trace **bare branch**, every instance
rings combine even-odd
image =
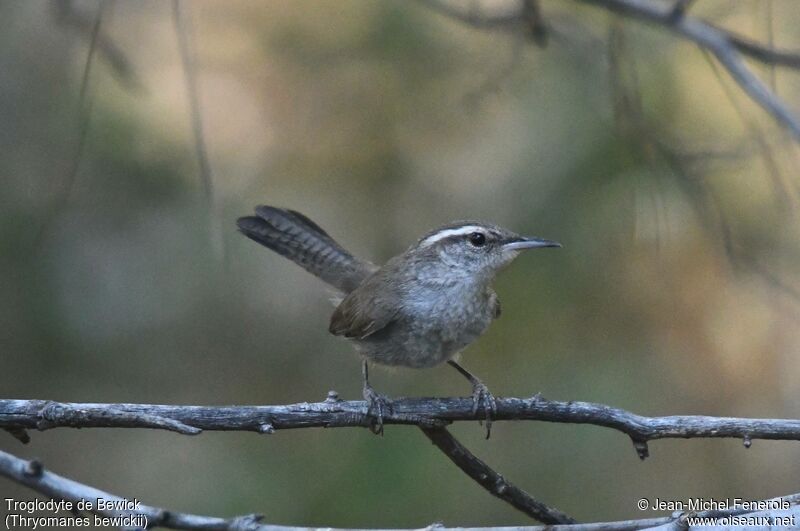
[[[574,523],[574,520],[534,499],[527,493],[503,479],[500,475],[474,456],[441,426],[441,421],[424,417],[410,417],[400,414],[400,418],[416,423],[434,442],[443,451],[466,473],[492,494],[503,500],[532,517],[547,523]],[[130,411],[114,406],[106,407],[99,411],[95,408],[83,408],[67,407],[63,404],[48,402],[39,409],[37,428],[42,430],[59,425],[80,426],[88,417],[98,417],[99,422],[122,426],[136,426],[170,430],[185,434],[196,434],[202,431],[170,418],[140,411]],[[273,423],[260,423],[258,429],[259,433],[270,433],[274,431]],[[20,432],[27,437],[23,428],[4,428],[23,442],[28,442],[19,436]],[[329,403],[335,399],[336,393],[329,393]],[[152,520],[153,516],[148,512],[147,518]]]
[[[129,500],[74,481],[45,470],[39,461],[25,461],[0,450],[0,475],[30,488],[55,500],[64,500],[76,504],[82,500],[91,502],[95,509],[89,512],[96,515],[121,519],[110,525],[122,528],[149,529],[155,527],[163,527],[175,529],[220,530],[251,530],[266,529],[266,526],[258,526],[261,515],[249,515],[231,519],[226,519],[180,513],[144,505],[135,500]],[[121,508],[113,510],[97,510],[99,499],[106,505],[110,504]],[[124,507],[135,507],[126,511]]]
[[[0,400],[0,428],[43,430],[60,427],[87,428],[107,427],[167,429],[187,434],[192,429],[219,431],[250,431],[258,433],[271,433],[276,430],[317,427],[369,427],[371,422],[365,401],[344,401],[330,398],[324,402],[255,406],[195,406],[136,404],[65,403],[42,400]],[[601,404],[574,401],[566,402],[548,400],[538,395],[530,398],[498,398],[495,421],[526,420],[595,425],[618,430],[641,444],[653,440],[673,438],[725,438],[783,440],[800,440],[800,419],[764,419],[686,415],[680,416],[649,417]],[[393,401],[393,411],[384,416],[384,424],[418,425],[421,418],[438,420],[444,422],[481,420],[481,415],[473,412],[471,398],[398,398]]]
[[[86,428],[93,427],[108,427],[165,429],[184,434],[195,434],[203,430],[251,431],[259,433],[270,433],[282,429],[317,427],[369,427],[372,421],[365,401],[340,401],[332,391],[324,402],[269,406],[182,406],[135,404],[95,404],[63,403],[39,400],[0,400],[0,428],[17,434],[29,429],[45,430],[60,427]],[[620,409],[594,403],[549,401],[537,395],[529,399],[513,398],[498,398],[495,420],[529,420],[596,425],[615,429],[629,436],[639,457],[643,459],[648,455],[647,441],[668,438],[741,438],[747,448],[754,439],[800,440],[800,421],[785,419],[757,419],[693,416],[645,417]],[[393,410],[384,416],[384,424],[417,425],[460,468],[491,493],[530,515],[550,523],[571,521],[567,516],[538,502],[505,480],[467,450],[436,422],[445,423],[461,420],[480,420],[480,414],[473,412],[470,398],[406,398],[393,400]],[[634,527],[614,527],[605,529],[641,529],[639,524]]]

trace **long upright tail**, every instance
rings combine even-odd
[[[261,205],[255,208],[255,216],[240,217],[237,221],[237,226],[244,235],[289,259],[345,294],[353,290],[368,276],[377,269],[373,264],[355,258],[325,232],[322,228],[305,216],[296,211]]]

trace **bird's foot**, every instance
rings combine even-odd
[[[485,413],[486,439],[489,439],[491,434],[492,418],[497,412],[497,404],[495,398],[484,383],[475,377],[472,381],[473,389],[472,397],[473,403],[473,407],[472,411],[473,415],[477,415],[479,408],[482,406]]]
[[[377,393],[372,386],[367,383],[364,387],[363,392],[363,396],[368,405],[367,411],[367,415],[372,417],[372,422],[369,429],[376,435],[383,435],[384,429],[384,413],[389,414],[393,412],[393,405],[391,400],[385,395]]]

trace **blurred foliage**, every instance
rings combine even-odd
[[[465,355],[463,362],[499,395],[597,401],[656,416],[683,413],[797,418],[800,414],[798,307],[800,303],[797,147],[723,75],[716,75],[701,52],[665,33],[571,2],[542,2],[548,21],[558,30],[546,50],[531,45],[524,34],[474,30],[405,0],[187,2],[195,37],[201,100],[218,212],[207,212],[194,155],[184,80],[169,2],[153,1],[108,3],[100,30],[126,54],[142,90],[121,86],[102,57],[95,57],[86,94],[91,103],[85,146],[76,150],[82,121],[78,99],[89,37],[58,22],[51,2],[0,2],[0,302],[0,397],[72,401],[266,404],[318,400],[334,388],[346,399],[361,396],[358,362],[348,345],[327,335],[328,295],[321,282],[235,233],[233,221],[259,203],[289,206],[310,215],[353,252],[379,262],[399,252],[430,227],[458,218],[482,218],[565,243],[565,249],[525,255],[497,279],[504,315]],[[1,447],[24,457],[39,457],[54,471],[105,490],[180,511],[217,515],[262,512],[269,523],[329,526],[522,525],[530,521],[473,484],[412,428],[389,427],[382,439],[361,430],[301,430],[270,435],[208,433],[195,438],[137,430],[62,430],[36,435],[26,448],[7,436]],[[500,422],[488,443],[473,423],[453,427],[463,442],[512,481],[582,521],[639,517],[637,498],[739,497],[757,499],[797,491],[798,445],[758,441],[746,452],[739,441],[672,441],[652,443],[650,460],[640,463],[625,436],[594,427]],[[798,41],[797,17],[790,0],[763,2],[707,1],[692,12],[763,41],[770,23],[782,48]],[[375,387],[391,395],[465,395],[468,387],[455,370],[375,371]],[[759,69],[787,102],[798,101],[798,76]],[[223,228],[225,256],[213,253],[208,226]],[[89,0],[72,2],[78,14],[92,21],[99,4]],[[31,500],[33,493],[0,481],[2,495]],[[504,9],[497,0],[483,3],[485,9]],[[78,172],[70,185],[69,168],[78,161]]]

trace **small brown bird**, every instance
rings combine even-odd
[[[342,297],[331,317],[329,332],[350,339],[363,358],[363,393],[376,419],[376,432],[382,432],[383,412],[392,406],[387,398],[375,392],[368,380],[368,360],[382,365],[427,368],[446,362],[455,368],[472,383],[473,413],[483,404],[489,437],[492,413],[496,412],[496,401],[483,382],[451,359],[486,331],[492,320],[500,316],[500,301],[490,285],[497,272],[516,258],[522,250],[545,247],[560,247],[559,242],[523,236],[492,224],[476,221],[461,221],[446,225],[426,234],[404,252],[394,257],[381,267],[354,257],[310,219],[296,211],[268,206],[257,206],[256,215],[239,218],[236,225],[244,235],[291,260],[333,287]]]

